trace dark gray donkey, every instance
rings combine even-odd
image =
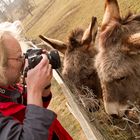
[[[99,79],[95,68],[94,65],[95,56],[97,52],[95,45],[95,40],[98,28],[97,23],[97,21],[95,17],[93,17],[91,22],[88,28],[84,31],[83,29],[79,29],[79,28],[73,31],[72,32],[68,39],[68,42],[66,43],[56,40],[48,38],[44,36],[40,35],[41,40],[42,39],[49,44],[64,54],[64,60],[62,73],[65,80],[67,80],[70,84],[70,86],[75,86],[77,91],[78,91],[78,95],[82,101],[83,105],[90,111],[96,111],[99,106],[99,102],[97,98],[101,97],[101,91]],[[90,91],[92,88],[92,94],[90,97],[89,95],[85,96],[85,90],[84,90],[87,86]]]

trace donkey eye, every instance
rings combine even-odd
[[[128,79],[126,78],[128,77],[124,76],[116,79],[114,80],[118,82]]]

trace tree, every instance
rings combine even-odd
[[[6,18],[11,21],[13,21],[12,9],[10,7],[4,0],[1,0],[0,3],[2,7],[2,11],[1,11]]]
[[[1,21],[7,21],[8,19],[8,18],[4,11],[2,11],[4,12],[0,11],[0,17]]]
[[[32,11],[33,7],[30,2],[30,0],[23,0],[22,3],[23,10],[28,12],[29,14],[33,16]]]

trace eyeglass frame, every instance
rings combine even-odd
[[[10,60],[16,60],[22,62],[25,60],[25,55],[21,55],[21,56],[17,58],[14,58],[10,57],[6,59]]]

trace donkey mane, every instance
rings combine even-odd
[[[120,41],[121,37],[122,37],[122,33],[121,24],[119,22],[115,22],[115,24],[113,23],[114,24],[109,24],[106,28],[104,33],[103,31],[100,35],[102,42],[104,45],[102,46],[107,47],[111,45],[109,44],[114,44]]]
[[[131,23],[136,21],[140,21],[140,14],[138,15],[134,15],[133,13],[129,12],[125,17],[121,18],[116,21],[115,20],[113,21],[112,19],[112,22],[106,26],[105,32],[102,32],[101,37],[105,47],[110,46],[110,44],[116,44],[117,42],[121,42],[122,40],[122,39],[124,40],[127,38],[127,33],[128,33],[130,29],[129,30],[130,26],[129,28],[129,22],[131,25]],[[125,39],[122,38],[125,36],[126,36],[126,38]],[[126,43],[125,42],[125,41],[122,42]]]
[[[81,41],[84,31],[83,29],[79,28],[76,29],[71,32],[68,40],[70,45],[74,48],[73,49],[78,47],[81,46]]]
[[[140,14],[137,14],[137,15],[134,13],[129,12],[126,16],[121,19],[121,24],[123,25],[127,24],[133,20],[140,21]],[[135,15],[135,16],[134,17],[134,15]]]
[[[124,17],[122,17],[120,22],[122,22],[120,23],[124,25],[127,24],[130,20],[131,18],[132,20],[133,13],[129,12],[128,11],[128,15],[127,13]]]

